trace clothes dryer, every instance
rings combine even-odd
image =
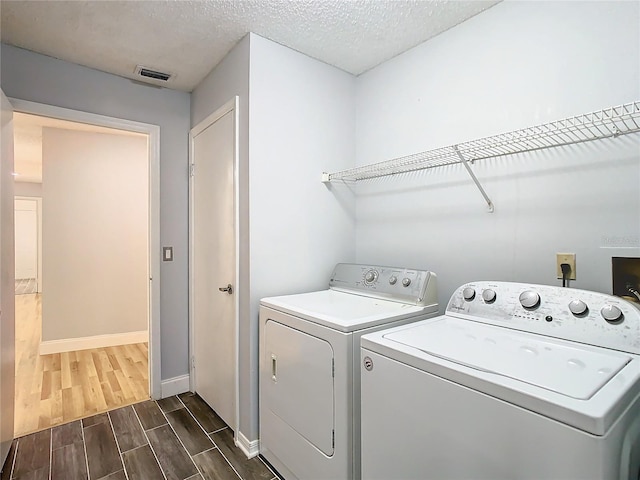
[[[351,480],[360,478],[360,428],[359,417],[360,395],[360,337],[364,334],[438,315],[436,275],[430,271],[350,264],[338,264],[330,277],[328,290],[261,299],[260,312],[260,454],[286,479],[314,479]]]
[[[637,480],[640,472],[640,310],[621,298],[577,289],[504,282],[476,282],[460,286],[451,298],[444,315],[409,325],[372,333],[361,338],[362,390],[362,474],[364,479],[432,479]]]

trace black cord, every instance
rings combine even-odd
[[[562,263],[561,266],[562,274],[562,278],[563,282],[562,283],[562,287],[566,287],[569,276],[571,269],[570,265],[566,263]]]

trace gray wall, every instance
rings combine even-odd
[[[431,269],[438,273],[441,309],[457,286],[472,280],[506,280],[556,285],[555,252],[575,252],[577,277],[572,287],[611,292],[611,256],[640,256],[640,154],[638,133],[629,136],[570,147],[477,162],[473,167],[496,206],[495,214],[485,213],[485,203],[461,165],[368,182],[357,190],[357,261],[407,265]],[[357,164],[366,164],[583,113],[640,99],[640,4],[636,2],[504,2],[357,78]]]
[[[1,49],[1,86],[7,96],[30,101],[119,118],[153,124],[160,126],[160,191],[161,245],[174,246],[174,261],[161,263],[161,379],[168,379],[188,373],[188,147],[188,135],[190,120],[190,94],[142,85],[120,77],[2,44]]]

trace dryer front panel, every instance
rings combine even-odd
[[[330,344],[326,341],[269,319],[264,326],[264,338],[263,365],[268,365],[268,379],[263,375],[261,388],[263,393],[264,406],[325,455],[332,456],[334,451],[334,379],[333,375],[334,353]]]

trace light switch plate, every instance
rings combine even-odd
[[[163,247],[163,261],[173,261],[173,247]]]

